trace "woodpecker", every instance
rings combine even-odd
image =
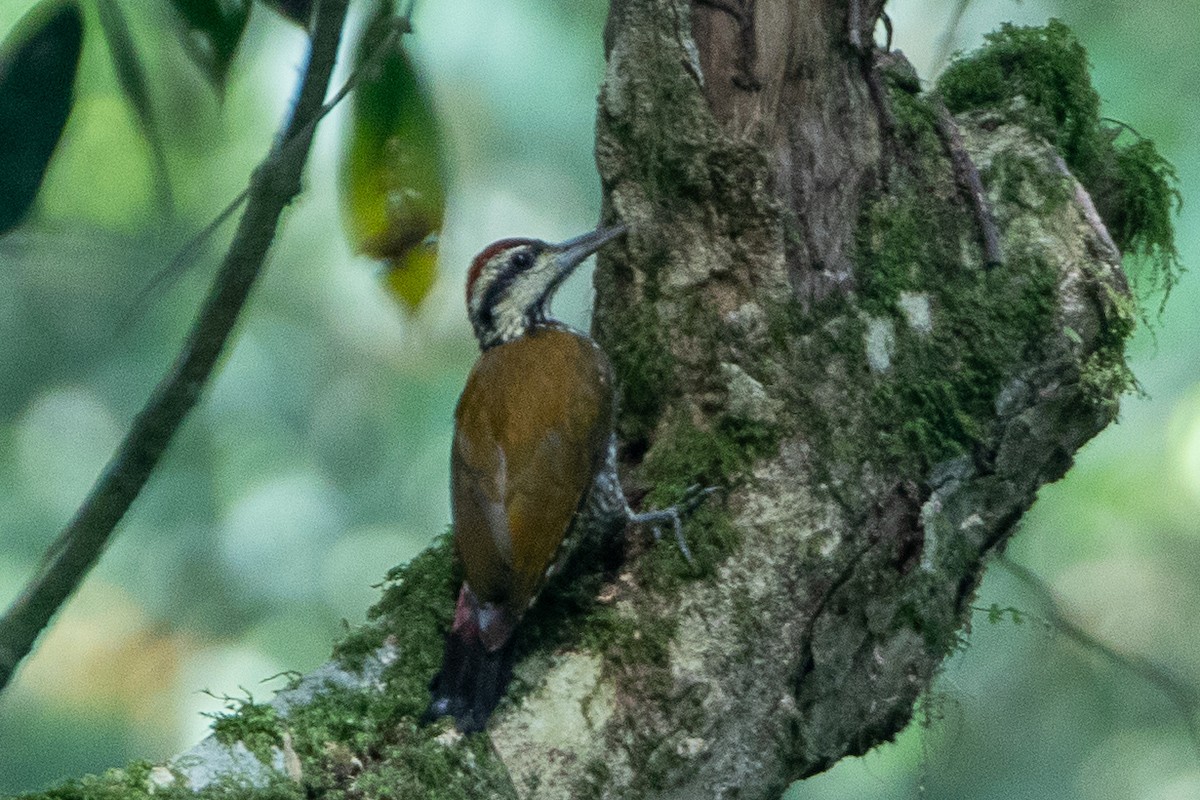
[[[690,560],[680,521],[709,493],[692,488],[677,507],[635,515],[623,494],[616,471],[615,399],[612,369],[597,342],[549,316],[549,304],[556,289],[589,255],[627,231],[624,225],[599,229],[556,245],[534,239],[505,239],[489,245],[472,262],[466,285],[467,310],[481,351],[458,402],[451,458],[451,483],[454,550],[464,576],[440,671],[432,682],[427,721],[449,715],[462,733],[482,730],[506,688],[511,674],[514,630],[550,576],[560,569],[583,538],[622,530],[630,523],[650,524],[657,539],[660,525],[671,525],[683,554]]]

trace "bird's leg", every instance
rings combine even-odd
[[[630,507],[621,485],[617,468],[617,441],[614,433],[608,442],[605,457],[588,500],[585,519],[598,522],[609,535],[621,531],[630,524],[650,525],[656,541],[661,540],[662,526],[669,523],[672,527],[679,549],[689,563],[693,563],[692,555],[683,534],[683,521],[695,511],[717,488],[694,485],[688,488],[676,504],[665,509],[636,513]]]
[[[689,564],[694,563],[691,553],[683,533],[682,522],[689,516],[704,502],[707,497],[716,491],[716,487],[702,487],[697,484],[689,487],[679,501],[674,505],[665,509],[640,513],[628,512],[628,522],[635,524],[650,524],[656,542],[662,539],[662,525],[668,522],[672,525],[678,547]]]

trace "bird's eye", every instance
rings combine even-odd
[[[524,270],[532,266],[533,262],[533,255],[527,250],[523,249],[517,251],[511,256],[510,263],[515,269]]]

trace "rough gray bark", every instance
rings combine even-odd
[[[698,566],[691,570],[671,550],[632,544],[621,566],[605,578],[580,629],[531,644],[517,674],[523,693],[500,709],[490,726],[491,758],[443,728],[416,735],[411,753],[433,742],[455,756],[453,778],[430,778],[428,797],[480,796],[462,788],[508,774],[489,796],[532,798],[776,798],[786,785],[891,738],[912,718],[913,705],[968,626],[969,603],[990,555],[1002,547],[1041,486],[1064,475],[1077,449],[1113,419],[1123,382],[1122,339],[1128,325],[1128,292],[1115,249],[1088,198],[1051,147],[995,111],[955,120],[969,162],[939,139],[935,107],[920,100],[902,59],[874,51],[870,36],[883,3],[872,0],[672,0],[613,0],[605,42],[610,64],[600,98],[596,149],[608,216],[628,222],[632,231],[598,268],[595,334],[613,358],[621,386],[623,467],[656,504],[695,478],[726,490],[689,528]],[[388,673],[336,679],[370,694],[428,681],[417,643],[401,641],[422,599],[395,604],[381,623]],[[241,750],[209,741],[155,784],[208,786],[216,773],[242,775]],[[954,171],[971,162],[983,179],[1005,263],[989,268],[976,182]],[[283,738],[267,761],[289,780],[310,781]],[[364,758],[342,783],[351,792],[376,766]],[[412,738],[389,716],[388,753]],[[290,696],[277,706],[284,718],[307,700]]]

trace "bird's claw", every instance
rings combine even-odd
[[[706,499],[717,491],[718,487],[713,486],[709,487],[703,487],[698,484],[693,484],[686,489],[682,497],[675,507],[681,517],[687,517],[702,505]]]
[[[701,487],[698,483],[687,488],[677,504],[665,509],[632,516],[632,521],[636,522],[649,523],[656,543],[662,539],[662,523],[669,521],[672,526],[678,548],[688,563],[694,566],[694,559],[683,532],[683,520],[695,512],[702,503],[712,494],[717,491],[717,487]]]

